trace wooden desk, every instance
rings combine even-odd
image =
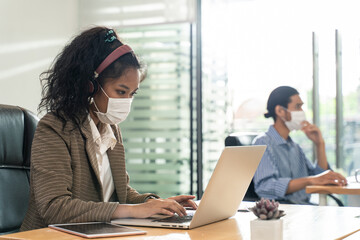
[[[360,206],[360,183],[354,182],[349,182],[347,186],[342,187],[338,186],[307,186],[306,189],[306,193],[316,193],[320,194],[319,197],[319,205],[324,206],[328,205],[327,204],[326,194],[337,194],[352,195],[356,195],[352,200],[350,205],[355,206]]]
[[[313,206],[295,205],[290,205],[282,204],[279,208],[285,210],[286,216],[283,217],[284,229],[284,240],[310,239],[336,239],[354,231],[360,229],[360,208],[356,207]],[[243,240],[247,240],[251,239],[250,232],[250,221],[256,217],[250,212],[238,212],[235,216],[229,219],[190,230],[181,230],[154,228],[135,227],[147,231],[146,235],[133,236],[129,237],[105,238],[101,238],[101,240],[112,240],[116,239],[121,240],[129,239],[136,240],[163,240],[167,239],[186,240],[194,240],[198,239],[213,240]],[[6,239],[17,240],[68,240],[72,239],[79,240],[83,238],[46,228],[41,229],[0,236],[0,240]],[[245,202],[241,206],[253,206],[253,203]]]

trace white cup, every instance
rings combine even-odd
[[[360,169],[356,169],[355,172],[355,178],[356,182],[360,182]]]

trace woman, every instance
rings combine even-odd
[[[160,213],[170,215],[177,213],[181,216],[186,214],[184,206],[196,208],[195,203],[191,200],[195,197],[185,195],[162,199],[153,194],[140,194],[129,186],[129,179],[125,167],[124,149],[118,124],[124,120],[128,115],[133,97],[138,89],[140,82],[144,79],[143,69],[136,56],[129,46],[123,44],[113,30],[102,27],[95,27],[80,34],[58,55],[52,68],[42,75],[43,86],[43,97],[39,106],[39,110],[44,109],[48,112],[39,122],[32,145],[30,199],[28,211],[20,230],[27,230],[45,227],[50,224],[59,223],[102,221],[125,217],[144,218]]]

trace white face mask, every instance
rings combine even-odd
[[[110,98],[105,92],[101,86],[100,87],[103,92],[108,98],[107,112],[105,113],[100,112],[95,102],[96,101],[93,101],[95,106],[97,110],[96,114],[99,119],[102,123],[113,124],[118,124],[125,120],[127,117],[129,113],[131,108],[132,98]]]
[[[296,130],[300,130],[302,127],[301,123],[306,120],[305,112],[303,111],[289,111],[291,115],[291,120],[289,121],[284,120],[285,124],[290,131]]]

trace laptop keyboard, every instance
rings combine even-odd
[[[182,223],[191,221],[193,217],[193,214],[189,215],[183,216],[182,217],[177,215],[166,218],[153,220],[153,222],[160,222],[177,223]]]

